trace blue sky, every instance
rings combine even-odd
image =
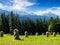
[[[18,11],[22,11],[20,12],[24,11],[28,13],[32,13],[36,14],[37,15],[41,15],[49,13],[52,13],[60,16],[60,0],[0,0],[0,9],[10,11],[14,11],[14,10]],[[30,12],[28,12],[28,11],[29,11]]]
[[[35,6],[36,8],[35,9],[38,8],[42,9],[47,8],[55,7],[59,7],[60,5],[60,0],[38,0],[34,1],[30,1],[36,3],[35,5],[31,6],[32,9],[33,7],[33,10]]]

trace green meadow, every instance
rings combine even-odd
[[[14,40],[14,36],[12,35],[4,35],[4,37],[0,37],[0,45],[60,45],[60,35],[58,35],[55,37],[53,37],[53,35],[48,36],[50,37],[46,37],[46,35],[37,35],[39,36],[33,35],[29,35],[27,39],[24,35],[20,35],[21,40]]]

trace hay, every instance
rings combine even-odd
[[[49,32],[46,32],[46,36],[49,37]]]
[[[3,31],[0,31],[0,37],[3,37]]]
[[[59,32],[57,32],[57,35],[59,35]]]
[[[29,34],[32,35],[32,33]]]
[[[56,35],[56,33],[54,31],[53,34],[54,38]]]
[[[36,32],[36,36],[38,36],[38,32]]]
[[[25,31],[25,37],[28,37],[28,33],[29,32]]]
[[[19,36],[19,32],[18,29],[14,29],[14,39],[16,40],[20,40]]]
[[[44,35],[44,33],[41,34]]]

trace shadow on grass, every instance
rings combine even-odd
[[[24,41],[24,39],[13,39],[19,41]]]

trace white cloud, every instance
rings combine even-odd
[[[3,5],[1,2],[0,4],[0,9],[6,10],[10,11],[9,10],[11,11],[11,7],[6,5]]]
[[[14,4],[21,6],[25,7],[23,6],[30,6],[35,4],[30,2],[29,2],[26,0],[14,0]]]
[[[4,8],[3,7],[3,6],[0,2],[0,9]]]
[[[26,7],[34,5],[34,3],[29,2],[26,0],[13,0],[10,2],[14,2],[13,3],[11,6],[7,5],[2,5],[4,4],[0,3],[0,9],[12,11],[10,10],[18,10],[22,11],[23,10],[27,10]]]
[[[47,9],[38,11],[38,10],[34,12],[30,12],[32,11],[28,12],[26,7],[30,6],[35,5],[35,3],[29,2],[27,1],[29,0],[11,0],[10,2],[14,3],[11,5],[12,6],[2,4],[1,2],[0,5],[0,9],[11,11],[12,10],[23,11],[27,11],[25,12],[29,13],[33,14],[31,13],[38,15],[42,15],[50,13],[52,13],[60,16],[60,7],[54,7]],[[9,3],[8,1],[7,3]],[[5,3],[6,3],[6,2],[5,1]]]
[[[43,11],[38,11],[32,13],[39,15],[43,15],[50,12],[52,10],[41,10]]]
[[[56,15],[60,16],[60,7],[53,7],[51,8],[39,11],[32,12],[37,15],[42,15],[50,13],[52,13]]]
[[[29,2],[26,0],[14,0],[14,5],[12,6],[14,10],[25,10],[27,6],[31,6],[35,4],[30,2]]]

